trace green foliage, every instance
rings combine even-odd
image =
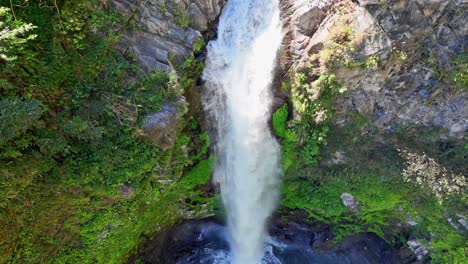
[[[293,121],[294,133],[296,141],[300,145],[299,152],[304,165],[316,165],[319,159],[320,147],[327,144],[326,137],[329,130],[326,122],[332,115],[332,102],[336,95],[343,93],[347,90],[336,82],[336,78],[334,74],[324,74],[311,83],[308,76],[304,73],[296,73],[295,80],[291,87],[291,98],[296,111],[300,114],[300,120]]]
[[[190,158],[193,160],[199,160],[202,156],[207,154],[211,143],[210,144],[210,139],[208,134],[206,132],[202,132],[204,133],[199,134],[199,140],[203,142],[204,142],[199,152]]]
[[[201,204],[213,203],[214,197],[200,197],[200,191],[194,189],[197,184],[205,183],[209,178],[212,159],[200,163],[186,177],[182,176],[207,155],[209,140],[207,134],[195,135],[186,132],[184,119],[175,147],[165,153],[138,140],[135,133],[145,114],[159,110],[164,101],[174,100],[180,96],[182,86],[174,76],[157,70],[148,76],[141,75],[136,66],[124,58],[114,48],[120,33],[114,31],[114,24],[121,20],[119,16],[112,13],[98,0],[80,1],[30,1],[25,6],[13,0],[15,19],[2,8],[1,21],[9,22],[0,26],[25,32],[0,41],[2,52],[15,60],[0,64],[0,230],[0,263],[120,263],[136,250],[143,237],[180,220],[183,213],[191,210],[202,213]],[[184,87],[193,86],[204,65],[192,59],[180,67]],[[200,153],[191,153],[194,141],[200,142]],[[26,32],[23,27],[30,23],[38,27]],[[0,1],[1,5],[10,5],[10,1]],[[132,188],[125,194],[124,188]]]
[[[452,78],[454,86],[459,89],[464,89],[464,90],[468,89],[468,53],[463,53],[453,60],[453,69],[451,69],[450,74]]]
[[[326,64],[327,68],[331,69],[336,68],[339,64],[349,66],[353,64],[352,52],[354,51],[355,47],[353,43],[353,39],[355,34],[352,27],[348,25],[343,21],[340,21],[340,23],[331,28],[330,37],[326,40],[325,44],[325,48],[321,51],[319,55],[322,62]]]
[[[273,113],[273,119],[272,119],[274,131],[278,137],[284,138],[286,137],[287,129],[286,130],[288,115],[288,106],[289,105],[285,104],[283,106]]]
[[[466,241],[463,236],[452,228],[444,217],[444,207],[438,204],[436,199],[429,197],[420,189],[415,188],[411,185],[400,180],[389,177],[382,178],[375,169],[365,171],[352,169],[334,168],[315,172],[316,177],[289,179],[284,183],[283,191],[284,197],[282,204],[292,209],[303,209],[307,211],[312,219],[323,221],[331,225],[335,234],[335,241],[339,241],[346,236],[364,231],[373,232],[387,240],[393,240],[398,239],[393,227],[387,225],[394,221],[406,222],[409,216],[413,219],[424,219],[417,225],[422,238],[427,237],[431,231],[433,237],[431,243],[431,255],[434,263],[453,263],[466,261],[466,256],[461,253],[466,245]],[[349,215],[341,202],[340,195],[345,192],[351,193],[361,204],[361,212],[355,215]],[[410,213],[410,215],[404,214],[402,212]]]
[[[447,69],[441,68],[438,64],[438,59],[435,54],[431,54],[429,61],[432,65],[432,69],[435,74],[438,78],[438,80],[443,82],[449,85],[452,89],[457,90],[466,90],[468,86],[468,53],[461,53],[451,61],[451,67]]]
[[[201,38],[199,40],[192,45],[192,48],[195,54],[199,53],[203,50],[206,45],[205,39]]]
[[[282,147],[283,169],[287,172],[292,166],[292,165],[296,163],[297,157],[296,147],[297,141],[294,129],[290,128],[287,128],[288,109],[288,105],[284,104],[283,106],[273,113],[273,127],[275,132],[277,136],[281,138],[282,142]]]
[[[6,97],[0,101],[0,144],[4,144],[12,139],[22,135],[29,129],[40,126],[39,118],[40,118],[44,111],[41,105],[41,103],[35,100],[23,101],[17,97]]]
[[[406,223],[409,218],[419,223],[411,232],[418,240],[427,241],[433,263],[462,263],[466,262],[466,256],[461,253],[466,246],[465,231],[458,231],[451,227],[445,217],[453,215],[466,209],[460,197],[453,201],[440,204],[434,195],[424,189],[404,181],[402,174],[404,161],[399,155],[396,149],[387,145],[376,144],[375,139],[370,135],[363,135],[363,131],[368,131],[368,125],[372,120],[362,116],[350,114],[351,123],[344,127],[333,127],[328,134],[329,144],[323,148],[320,155],[328,160],[332,159],[337,151],[342,152],[347,165],[322,165],[311,170],[307,167],[287,176],[284,183],[282,204],[289,208],[306,210],[312,219],[326,222],[330,224],[335,235],[336,242],[348,235],[365,231],[373,232],[391,242],[407,242],[399,235],[399,231],[393,223]],[[345,192],[351,193],[360,204],[360,212],[356,214],[349,214],[341,202],[340,195]],[[395,139],[388,134],[386,142],[402,141],[410,148],[423,147],[422,143],[404,141],[398,134]],[[405,130],[404,134],[408,137],[415,133],[426,138],[430,136],[422,130],[415,131]],[[434,148],[429,145],[427,149]]]
[[[336,76],[333,74],[323,74],[316,80],[312,82],[309,81],[309,77],[304,73],[297,73],[294,78],[294,82],[291,88],[291,95],[293,104],[296,110],[300,114],[306,119],[320,123],[329,118],[331,109],[331,102],[336,95],[344,93],[347,89],[336,82]]]
[[[350,59],[344,61],[344,65],[349,68],[359,68],[371,70],[377,70],[380,63],[380,59],[379,57],[375,55],[371,55],[364,61],[358,61]],[[404,56],[400,54],[395,54],[395,58],[398,60],[404,60],[400,57],[396,57],[399,56]]]
[[[184,7],[183,4],[178,3],[174,3],[175,5],[175,7],[173,11],[172,12],[176,19],[176,23],[181,26],[185,28],[187,28],[190,26],[191,22],[189,15],[187,11]]]
[[[320,151],[320,146],[327,144],[326,137],[329,130],[328,126],[322,126],[312,130],[312,132],[308,134],[304,145],[301,150],[301,157],[305,165],[316,165],[318,162]]]
[[[199,61],[194,57],[192,56],[188,58],[183,63],[177,66],[176,65],[176,69],[178,77],[178,81],[183,89],[189,89],[194,87],[202,72],[204,67],[204,63],[200,61]]]
[[[9,62],[13,61],[17,59],[18,54],[20,54],[24,48],[24,44],[33,39],[38,35],[30,34],[30,30],[31,31],[36,28],[38,28],[30,23],[26,23],[20,20],[16,20],[13,16],[12,12],[9,8],[1,7],[0,5],[0,61],[3,60]]]

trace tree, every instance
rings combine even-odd
[[[4,7],[0,7],[0,61],[13,61],[17,59],[17,55],[20,53],[23,48],[23,44],[37,37],[35,34],[30,34],[30,31],[36,28],[35,26],[29,23],[25,23],[20,20],[16,20],[13,16],[9,8]]]

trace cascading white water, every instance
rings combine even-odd
[[[277,189],[280,171],[279,164],[280,153],[278,144],[271,134],[268,124],[272,98],[270,89],[277,53],[281,43],[281,27],[279,11],[279,0],[229,0],[220,18],[217,39],[209,43],[206,65],[203,75],[205,82],[204,106],[217,132],[216,147],[217,164],[215,170],[215,180],[220,186],[222,199],[226,210],[227,221],[231,236],[231,248],[235,264],[257,264],[262,255],[267,219],[275,207],[278,194]]]

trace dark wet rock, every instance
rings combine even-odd
[[[274,112],[281,108],[286,102],[283,98],[279,97],[275,97],[273,98],[272,107],[272,112]]]
[[[351,262],[348,263],[370,263],[380,263],[385,264],[404,263],[405,261],[398,254],[396,250],[392,248],[383,240],[376,235],[372,233],[366,233],[353,236],[346,238],[343,242],[339,244],[335,250],[339,254],[344,254],[350,257],[346,258]]]
[[[166,264],[176,263],[176,260],[190,253],[196,244],[197,238],[202,230],[203,226],[194,221],[189,221],[183,224],[158,233],[154,240],[146,242],[152,245],[150,247],[139,259],[144,263],[168,263]]]
[[[302,264],[313,263],[317,264],[324,263],[382,263],[386,264],[401,263],[411,263],[416,259],[408,249],[395,248],[374,234],[366,233],[351,236],[336,245],[328,242],[333,237],[327,225],[299,223],[277,219],[270,230],[271,238],[268,240],[276,242],[267,242],[265,256],[274,257],[285,264],[290,263]],[[209,263],[210,256],[214,258],[216,251],[225,257],[229,249],[227,229],[214,219],[206,219],[204,220],[192,220],[159,233],[148,243],[145,251],[137,257],[132,258],[128,263],[134,263],[136,258],[143,263],[163,263],[167,264],[178,263],[200,263],[202,258]]]

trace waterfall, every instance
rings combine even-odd
[[[270,132],[268,121],[271,115],[272,96],[270,88],[277,55],[281,42],[281,27],[279,11],[279,0],[229,0],[220,18],[217,39],[209,43],[205,70],[202,77],[205,81],[204,106],[212,126],[216,128],[215,151],[217,162],[214,171],[215,182],[220,186],[222,200],[224,205],[231,238],[231,249],[235,264],[257,264],[262,256],[265,236],[267,219],[275,208],[278,195],[277,186],[279,182],[280,169],[279,164],[280,155],[279,146]]]

